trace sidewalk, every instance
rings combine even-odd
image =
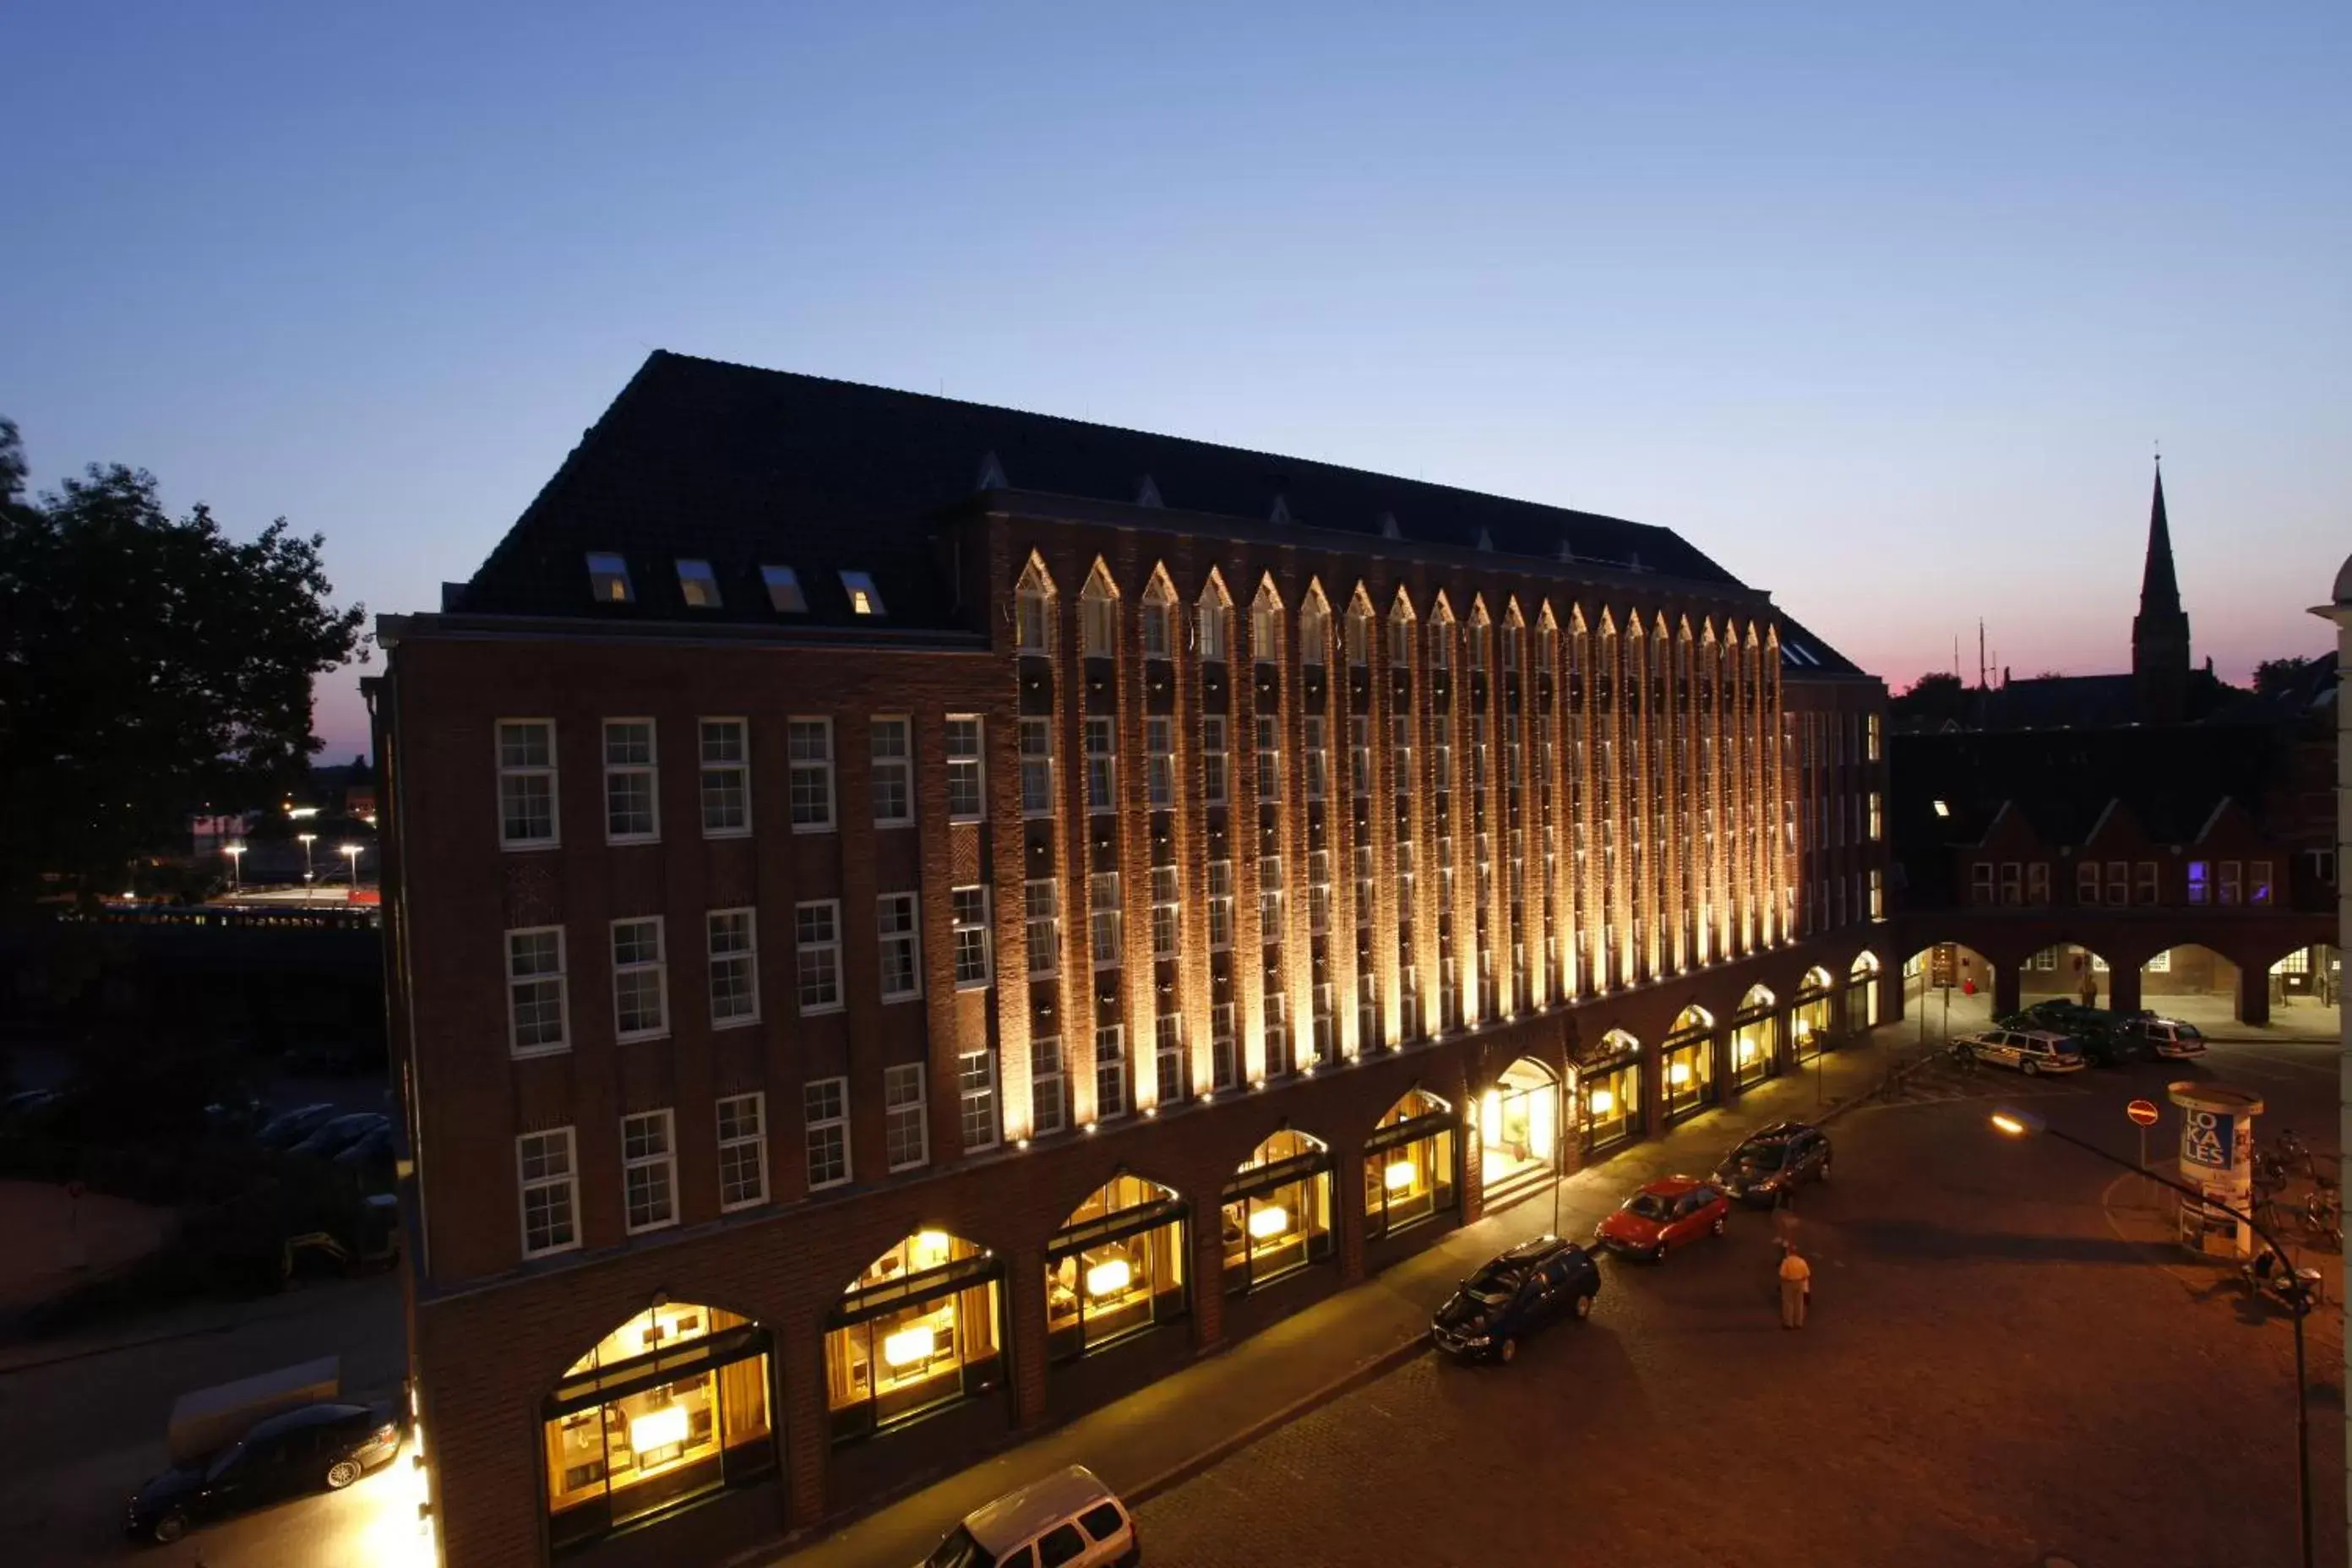
[[[1338,1295],[1132,1394],[895,1501],[824,1539],[803,1541],[788,1558],[792,1568],[856,1568],[919,1563],[956,1520],[1004,1492],[1072,1463],[1085,1463],[1132,1505],[1166,1490],[1274,1429],[1421,1353],[1432,1313],[1470,1269],[1509,1246],[1551,1228],[1552,1188],[1542,1189]],[[1891,1067],[1920,1059],[1916,1025],[1894,1024],[1874,1031],[1870,1038],[1748,1090],[1735,1105],[1700,1115],[1655,1140],[1642,1142],[1557,1184],[1561,1233],[1581,1237],[1633,1187],[1659,1174],[1706,1171],[1748,1131],[1780,1120],[1829,1121],[1878,1086]],[[746,1561],[784,1561],[763,1552]]]

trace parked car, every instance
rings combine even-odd
[[[1086,1467],[1074,1465],[992,1501],[967,1516],[924,1561],[921,1568],[1123,1568],[1141,1563],[1139,1531],[1131,1515],[1116,1496]]]
[[[1720,1185],[1687,1176],[1672,1176],[1647,1183],[1596,1226],[1595,1236],[1612,1252],[1641,1256],[1663,1262],[1673,1248],[1706,1235],[1721,1236],[1727,1226],[1731,1203]]]
[[[2084,1056],[2068,1038],[2048,1031],[1996,1027],[1959,1037],[1953,1044],[1981,1061],[2013,1068],[2030,1076],[2081,1070],[2086,1064]]]
[[[254,1142],[265,1149],[283,1151],[299,1142],[336,1114],[336,1108],[331,1103],[318,1102],[289,1110],[271,1118],[255,1135]]]
[[[2151,1014],[2137,1014],[2123,1021],[2117,1032],[2134,1040],[2157,1058],[2177,1060],[2204,1054],[2207,1045],[2198,1027],[2192,1024]]]
[[[1827,1182],[1831,1175],[1832,1148],[1828,1135],[1818,1128],[1797,1121],[1781,1121],[1756,1131],[1731,1151],[1717,1167],[1712,1177],[1732,1198],[1768,1205],[1805,1181]]]
[[[57,1091],[46,1089],[33,1089],[12,1092],[0,1100],[0,1131],[23,1131],[37,1125],[49,1110],[58,1104],[60,1098]]]
[[[330,1160],[373,1132],[390,1127],[389,1118],[379,1112],[355,1112],[331,1118],[323,1122],[289,1150],[290,1154],[325,1160]]]
[[[2113,1067],[2144,1057],[2145,1047],[2120,1028],[2118,1020],[2112,1014],[2063,1000],[2044,1000],[2022,1011],[1996,1020],[1995,1027],[2048,1033],[2070,1041],[2092,1066]]]
[[[1438,1348],[1461,1359],[1492,1359],[1507,1364],[1516,1357],[1519,1341],[1534,1330],[1563,1315],[1580,1321],[1588,1317],[1600,1287],[1600,1270],[1589,1251],[1570,1241],[1546,1234],[1501,1253],[1467,1278],[1435,1314],[1432,1326],[1432,1339]]]
[[[250,1428],[241,1439],[215,1454],[171,1468],[145,1482],[130,1502],[125,1533],[163,1544],[177,1541],[192,1526],[303,1493],[342,1489],[395,1457],[403,1439],[403,1427],[387,1407],[337,1403],[305,1405],[270,1416]]]

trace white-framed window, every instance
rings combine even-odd
[[[1330,982],[1315,984],[1311,996],[1312,1014],[1311,1017],[1312,1047],[1315,1059],[1319,1063],[1328,1064],[1334,1060],[1337,1053],[1335,1009],[1336,988]]]
[[[1255,721],[1257,791],[1261,801],[1279,801],[1281,795],[1280,727],[1278,719],[1271,715],[1260,715]]]
[[[2219,902],[2224,906],[2236,906],[2242,902],[2242,863],[2235,859],[2219,862]]]
[[[1392,612],[1387,623],[1389,663],[1397,669],[1408,669],[1412,661],[1412,620],[1403,614]]]
[[[799,1011],[803,1015],[838,1011],[842,1006],[840,938],[840,905],[838,900],[817,900],[795,905],[795,947]]]
[[[834,825],[834,795],[832,724],[828,717],[799,717],[788,719],[789,804],[791,823],[794,832],[829,832]]]
[[[929,1163],[925,1066],[919,1062],[886,1067],[884,1076],[886,1156],[889,1171],[898,1172],[919,1167]]]
[[[767,1151],[763,1093],[751,1092],[717,1100],[717,1138],[721,1212],[738,1210],[763,1204],[768,1200]]]
[[[751,831],[747,723],[743,719],[704,719],[699,721],[699,789],[704,837],[739,837]]]
[[[1100,1121],[1125,1116],[1129,1110],[1128,1082],[1128,1065],[1125,1054],[1123,1026],[1115,1023],[1097,1026],[1095,1032],[1096,1117]]]
[[[1190,1096],[1186,1081],[1187,1055],[1183,1047],[1183,1018],[1181,1013],[1171,1011],[1156,1015],[1154,1022],[1157,1103],[1170,1105],[1180,1103]]]
[[[1174,720],[1169,716],[1146,717],[1144,723],[1146,752],[1148,804],[1151,808],[1162,810],[1173,808],[1175,792]]]
[[[708,911],[706,921],[709,1012],[714,1029],[756,1023],[760,1017],[756,943],[756,911],[750,908]]]
[[[669,1226],[677,1222],[673,1111],[667,1109],[623,1116],[621,1122],[625,1230],[631,1234]]]
[[[1202,797],[1204,805],[1220,805],[1226,804],[1228,796],[1227,718],[1219,714],[1204,714],[1202,720]]]
[[[1971,878],[1971,902],[1979,905],[1990,905],[1995,901],[1994,866],[1992,862],[1972,862]]]
[[[2273,862],[2269,860],[2255,860],[2249,862],[2250,873],[2248,898],[2249,903],[2267,905],[2273,901]]]
[[[1368,609],[1358,606],[1351,608],[1347,617],[1345,629],[1346,657],[1350,667],[1364,667],[1369,661],[1371,618]]]
[[[573,1127],[566,1126],[519,1136],[516,1142],[520,1195],[520,1214],[523,1258],[530,1258],[573,1249],[581,1244],[577,1223],[577,1173]]]
[[[625,1042],[656,1037],[667,1033],[666,1000],[666,960],[661,916],[614,920],[610,926],[616,1038]]]
[[[1329,851],[1313,849],[1308,855],[1310,931],[1315,934],[1325,934],[1329,931],[1331,893]]]
[[[1287,1040],[1288,998],[1278,984],[1278,975],[1269,972],[1264,997],[1263,1046],[1266,1070],[1271,1073],[1287,1072],[1292,1066]]]
[[[2077,863],[2077,898],[2079,903],[2095,906],[2100,903],[2102,885],[2101,869],[2098,861],[2084,860]]]
[[[1211,1014],[1213,1089],[1221,1092],[1236,1088],[1240,1080],[1240,1055],[1235,1027],[1235,1008],[1233,1003],[1213,1004]]]
[[[1000,1139],[1000,1121],[997,1113],[995,1058],[993,1051],[984,1048],[959,1054],[958,1062],[961,1135],[965,1152],[975,1152],[996,1146]]]
[[[608,843],[618,844],[654,842],[658,839],[656,724],[651,718],[606,720],[604,724],[604,769]]]
[[[1374,921],[1376,864],[1374,848],[1368,843],[1359,843],[1354,851],[1354,887],[1356,924],[1360,928],[1369,928]]]
[[[1148,592],[1141,604],[1141,635],[1144,655],[1147,658],[1164,659],[1171,658],[1172,645],[1172,605],[1164,598]]]
[[[1051,617],[1051,595],[1044,587],[1025,578],[1016,592],[1016,652],[1043,655],[1050,652]]]
[[[1055,810],[1054,764],[1054,743],[1050,720],[1026,717],[1019,721],[1022,808],[1024,816],[1048,816]]]
[[[1232,606],[1218,596],[1213,584],[1203,592],[1198,606],[1198,637],[1201,658],[1206,662],[1223,662],[1229,659],[1233,638]]]
[[[561,926],[515,929],[506,932],[506,964],[509,997],[510,1055],[520,1058],[568,1050],[564,932]]]
[[[838,575],[853,614],[859,616],[882,616],[886,612],[882,600],[869,573],[862,571],[841,570]]]
[[[1034,1135],[1044,1136],[1062,1131],[1069,1123],[1069,1097],[1061,1043],[1057,1037],[1042,1037],[1032,1041],[1032,1124]]]
[[[875,825],[880,828],[910,826],[913,820],[911,723],[906,716],[885,716],[873,718],[870,728],[872,797]]]
[[[2112,907],[2127,907],[2130,900],[2130,862],[2118,860],[2107,862],[2107,903]]]
[[[992,955],[990,917],[990,890],[984,884],[951,889],[951,916],[955,980],[958,989],[984,988],[992,983]]]
[[[1058,881],[1053,879],[1037,879],[1024,881],[1024,919],[1029,975],[1034,978],[1050,977],[1058,972],[1060,921]]]
[[[2142,905],[2152,905],[2159,901],[2158,863],[2155,861],[2138,861],[2135,868],[2135,901]]]
[[[794,568],[786,565],[766,564],[761,568],[763,585],[767,592],[772,610],[778,613],[804,614],[808,610],[805,595]]]
[[[1252,604],[1250,615],[1252,655],[1258,662],[1279,663],[1281,657],[1281,607],[1269,590],[1260,593]]]
[[[1318,801],[1325,798],[1328,767],[1325,721],[1321,716],[1308,715],[1303,721],[1307,799]]]
[[[1882,841],[1883,836],[1883,798],[1881,791],[1870,791],[1867,799],[1868,819],[1868,839],[1873,842]]]
[[[877,899],[878,951],[881,998],[885,1003],[902,1002],[920,997],[921,982],[919,894],[908,892],[881,895]]]
[[[850,1179],[851,1170],[848,1139],[848,1086],[846,1078],[837,1077],[807,1082],[803,1090],[803,1114],[807,1184],[812,1191],[843,1184]]]
[[[1122,913],[1119,901],[1119,874],[1116,872],[1098,872],[1090,874],[1088,907],[1092,964],[1097,968],[1115,966],[1122,963]]]
[[[675,563],[681,595],[688,607],[704,608],[721,608],[721,598],[712,568],[707,560],[677,558]]]
[[[1412,721],[1409,716],[1398,715],[1391,718],[1392,788],[1401,795],[1410,795],[1413,787],[1412,755]]]
[[[1115,721],[1106,717],[1087,717],[1084,721],[1087,803],[1090,813],[1109,813],[1117,810],[1117,779]]]
[[[1208,927],[1210,946],[1213,951],[1224,951],[1232,946],[1234,921],[1234,868],[1231,859],[1209,861],[1206,868]]]
[[[1321,603],[1310,597],[1301,607],[1298,615],[1300,658],[1303,666],[1320,668],[1326,663],[1324,645],[1327,638],[1328,613]]]
[[[1452,626],[1450,622],[1432,622],[1428,629],[1428,666],[1433,671],[1448,671],[1451,667],[1451,640]]]
[[[553,721],[531,719],[500,721],[498,724],[498,779],[501,847],[511,849],[548,847],[559,844],[556,758]]]
[[[2210,900],[2210,861],[2194,860],[2188,863],[2187,882],[2188,902],[2192,905],[2206,905]]]
[[[1179,879],[1177,869],[1172,864],[1151,867],[1151,909],[1153,955],[1155,959],[1169,959],[1177,956],[1179,938]]]
[[[1259,863],[1259,884],[1262,941],[1269,944],[1279,942],[1284,935],[1283,907],[1283,872],[1281,858],[1277,856],[1261,856]]]
[[[984,724],[982,716],[950,713],[945,721],[946,791],[949,820],[961,823],[982,821],[986,816],[984,743]]]
[[[1118,625],[1118,601],[1107,594],[1096,591],[1090,584],[1087,590],[1080,595],[1082,650],[1083,657],[1107,658],[1113,657],[1116,651]]]
[[[1874,868],[1868,872],[1868,900],[1869,915],[1872,920],[1878,920],[1884,917],[1883,878],[1881,870]]]
[[[1371,721],[1368,716],[1360,715],[1350,718],[1350,766],[1351,790],[1355,798],[1368,797],[1372,790]]]

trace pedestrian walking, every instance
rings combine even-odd
[[[1784,1241],[1778,1273],[1780,1284],[1781,1320],[1783,1329],[1800,1329],[1804,1325],[1809,1300],[1811,1270],[1809,1264],[1797,1251],[1793,1244]]]
[[[2080,993],[2082,1005],[2087,1009],[2095,1007],[2098,994],[2098,985],[2095,975],[2086,969],[2084,974]]]

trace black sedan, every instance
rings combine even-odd
[[[1521,1337],[1562,1315],[1580,1321],[1589,1316],[1601,1280],[1592,1256],[1578,1244],[1552,1236],[1540,1236],[1500,1254],[1470,1276],[1441,1308],[1433,1321],[1432,1337],[1437,1347],[1461,1359],[1492,1359],[1507,1364],[1515,1358]]]
[[[1752,1204],[1769,1205],[1805,1181],[1827,1182],[1832,1171],[1832,1147],[1828,1135],[1816,1126],[1785,1121],[1758,1131],[1731,1151],[1717,1167],[1713,1177],[1733,1198]]]
[[[390,1118],[376,1112],[356,1112],[335,1117],[324,1122],[291,1146],[289,1152],[294,1155],[331,1161],[347,1149],[373,1134],[390,1130]]]
[[[163,1544],[176,1541],[194,1525],[305,1493],[342,1489],[395,1457],[403,1439],[402,1426],[383,1406],[319,1403],[267,1417],[222,1452],[168,1470],[146,1482],[130,1501],[126,1534]]]

